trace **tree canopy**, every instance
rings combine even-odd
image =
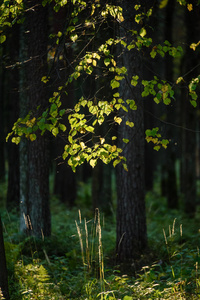
[[[48,130],[55,137],[61,133],[66,140],[66,144],[62,156],[74,170],[86,160],[93,168],[96,164],[98,159],[102,160],[106,164],[112,161],[115,167],[121,160],[126,170],[126,160],[121,149],[116,145],[117,136],[108,137],[107,133],[100,135],[96,134],[96,128],[106,122],[110,128],[120,125],[125,119],[118,114],[120,109],[126,114],[128,110],[138,110],[134,99],[122,99],[119,91],[119,87],[127,77],[127,70],[124,66],[120,66],[117,58],[119,54],[126,50],[130,51],[137,50],[139,55],[145,55],[149,60],[153,60],[158,56],[162,57],[169,55],[176,59],[181,59],[185,50],[181,45],[172,45],[170,41],[165,40],[161,43],[156,43],[153,39],[152,29],[150,23],[151,18],[158,12],[156,6],[145,11],[142,4],[134,4],[136,29],[131,30],[132,38],[128,43],[125,38],[119,36],[119,28],[123,26],[124,19],[122,8],[107,1],[42,1],[42,6],[48,6],[57,13],[66,6],[69,14],[61,31],[49,35],[48,55],[49,71],[42,76],[41,80],[47,87],[52,85],[51,67],[56,61],[64,59],[65,52],[69,46],[74,50],[74,59],[70,63],[70,74],[66,81],[55,90],[50,98],[48,107],[44,108],[42,114],[38,114],[39,106],[28,113],[25,118],[19,118],[13,126],[12,132],[8,134],[7,139],[11,137],[13,142],[18,144],[23,136],[34,142],[37,137],[38,130],[42,135]],[[169,105],[175,98],[175,90],[183,85],[187,86],[188,93],[191,105],[197,107],[197,87],[199,83],[200,75],[185,82],[185,74],[180,74],[173,83],[158,75],[154,75],[149,81],[139,77],[134,71],[130,83],[132,90],[139,84],[143,85],[142,97],[151,96],[155,103]],[[8,30],[16,23],[23,23],[27,13],[26,1],[19,0],[14,2],[5,0],[1,5],[1,43],[5,42]],[[78,86],[81,80],[86,80],[89,76],[93,79],[99,88],[91,98],[82,96],[75,103],[73,108],[62,107],[62,98],[68,91],[72,85]],[[158,127],[146,130],[146,142],[153,142],[155,151],[162,147],[166,148],[169,141],[161,136]],[[112,95],[100,97],[102,78],[110,82],[108,89]],[[196,7],[183,1],[177,1],[191,13]],[[199,41],[195,41],[186,47],[198,52]],[[112,25],[111,36],[106,34],[102,38],[102,29],[105,25],[108,29]],[[126,127],[134,127],[134,120],[126,120]],[[160,1],[159,10],[167,6],[167,1]],[[19,66],[27,62],[21,61],[16,61],[13,67]],[[67,114],[68,120],[68,129],[62,120]],[[128,139],[124,138],[123,143],[129,143]],[[28,9],[34,10],[34,6]]]

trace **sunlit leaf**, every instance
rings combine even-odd
[[[97,159],[91,159],[89,162],[89,163],[92,167],[93,169],[95,167],[97,163]]]
[[[123,120],[119,117],[115,116],[114,119],[114,121],[120,125],[122,121]]]
[[[21,139],[20,137],[13,137],[11,141],[13,142],[11,143],[19,144]]]

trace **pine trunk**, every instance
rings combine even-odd
[[[135,88],[130,85],[131,77],[137,74],[141,80],[142,76],[142,59],[139,52],[134,49],[130,51],[124,50],[121,65],[126,67],[128,72],[127,78],[121,83],[120,94],[123,100],[134,99],[136,103],[137,107],[136,111],[131,110],[127,113],[123,114],[123,112],[120,113],[123,120],[122,124],[119,127],[118,135],[119,145],[123,149],[123,153],[127,160],[126,163],[129,171],[124,170],[123,166],[119,166],[117,170],[117,192],[118,196],[117,211],[117,257],[118,261],[123,263],[136,258],[147,245],[146,216],[144,194],[144,125],[143,104],[143,100],[141,96],[141,87],[139,83]],[[126,41],[131,42],[131,36],[128,30],[134,29],[135,24],[134,21],[134,1],[122,1],[122,5],[125,19],[122,26],[127,30],[121,29],[121,36],[126,37]],[[125,125],[126,121],[131,121],[135,124],[133,128],[131,128]],[[129,143],[125,145],[121,142],[123,138],[129,139]]]
[[[51,227],[49,201],[49,157],[47,149],[47,141],[46,137],[42,136],[38,132],[37,139],[33,142],[28,142],[24,141],[21,146],[21,167],[20,171],[21,181],[21,228],[25,229],[24,225],[22,225],[24,216],[27,221],[30,221],[27,229],[30,230],[30,234],[40,238],[43,235],[48,236],[51,232]],[[40,1],[30,1],[28,4],[30,9],[27,12],[25,23],[24,25],[26,30],[23,34],[22,39],[24,39],[25,54],[28,55],[28,60],[25,64],[23,83],[23,85],[26,79],[26,92],[22,94],[23,101],[27,100],[26,106],[24,102],[24,108],[36,112],[36,108],[40,105],[41,112],[48,104],[48,100],[45,86],[41,81],[42,76],[47,75],[47,65],[46,61],[48,32],[47,28],[48,24],[48,20],[47,9],[42,6]],[[25,156],[23,161],[22,152]]]

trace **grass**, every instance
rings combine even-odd
[[[52,237],[41,241],[30,237],[24,238],[19,233],[19,220],[17,212],[9,214],[2,208],[2,218],[4,226],[4,234],[9,278],[10,300],[39,299],[63,300],[68,299],[86,299],[91,300],[96,299],[119,300],[148,299],[200,299],[200,276],[199,229],[198,225],[199,215],[198,210],[196,217],[192,220],[179,211],[167,209],[166,200],[153,193],[148,193],[146,197],[149,246],[146,253],[142,258],[143,267],[137,270],[136,274],[131,275],[129,270],[122,273],[115,264],[115,222],[113,217],[105,217],[97,210],[94,217],[89,210],[74,208],[69,210],[55,198],[51,198],[52,222]]]

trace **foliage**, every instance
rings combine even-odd
[[[174,47],[169,41],[165,41],[161,44],[154,44],[152,38],[148,36],[148,26],[142,26],[137,30],[132,30],[132,40],[129,44],[122,38],[116,37],[101,40],[98,35],[102,27],[109,22],[114,26],[123,24],[124,19],[121,7],[105,3],[101,1],[91,1],[87,2],[78,0],[74,1],[56,1],[53,5],[54,12],[58,12],[61,8],[70,4],[71,16],[63,31],[56,34],[51,34],[52,44],[50,48],[55,47],[54,62],[57,58],[57,49],[63,45],[63,39],[69,41],[70,47],[78,49],[80,44],[82,50],[77,54],[71,65],[74,71],[69,76],[65,83],[58,88],[49,99],[49,106],[39,117],[37,111],[32,111],[24,118],[19,118],[12,128],[12,132],[8,134],[7,139],[12,137],[12,142],[18,144],[23,136],[33,141],[37,138],[38,131],[43,135],[47,130],[55,137],[59,134],[64,136],[66,143],[62,156],[63,160],[67,160],[73,171],[86,161],[94,168],[99,158],[108,165],[112,160],[114,167],[121,162],[127,170],[126,161],[121,149],[117,147],[115,135],[110,139],[106,134],[102,136],[96,133],[96,128],[104,123],[109,123],[111,128],[124,122],[123,118],[118,116],[119,109],[125,112],[138,109],[133,99],[121,99],[120,94],[117,90],[122,82],[127,79],[127,71],[124,66],[120,67],[116,55],[119,50],[135,51],[149,53],[149,57],[154,60],[157,55],[163,57],[169,55],[175,58],[183,56],[183,50],[181,46]],[[88,77],[96,78],[96,85],[104,77],[110,81],[110,88],[111,98],[103,99],[96,93],[90,100],[82,96],[72,109],[62,107],[62,100],[68,89],[80,79]],[[150,80],[144,80],[134,73],[130,85],[133,89],[139,84],[143,85],[142,97],[150,95],[154,96],[154,101],[158,104],[162,103],[168,106],[175,98],[174,89],[180,82],[184,83],[184,76],[180,76],[173,84],[155,76]],[[1,23],[6,25],[6,11],[9,10],[9,15],[14,21],[21,16],[23,5],[23,0],[11,5],[9,1],[4,1],[2,9]],[[137,25],[149,20],[154,12],[153,7],[145,14],[141,5],[135,5],[135,21]],[[197,106],[197,95],[196,90],[199,80],[199,76],[187,83],[191,104],[195,107]],[[168,141],[164,138],[158,142],[148,129],[146,140],[155,143],[154,150],[159,150],[160,146],[167,147]],[[51,81],[51,75],[45,74],[41,79],[45,86]],[[83,48],[81,37],[87,33],[89,36]],[[128,120],[125,125],[132,128],[135,120]],[[181,5],[185,5],[190,12],[193,8],[183,1],[179,1]],[[192,43],[190,47],[195,51],[199,44]],[[45,0],[41,3],[45,6],[53,1]],[[167,1],[162,1],[160,8],[166,7]],[[68,126],[62,119],[68,115]],[[91,52],[90,47],[91,43],[96,46]],[[25,9],[23,17],[27,15]],[[128,143],[127,138],[122,141]],[[13,26],[11,21],[8,26]],[[11,13],[15,8],[15,14]]]
[[[198,222],[198,213],[195,219],[189,219],[180,211],[174,210],[168,212],[166,198],[161,198],[158,193],[155,191],[147,194],[146,200],[147,206],[147,217],[149,241],[149,248],[141,261],[136,261],[134,271],[131,266],[122,272],[115,264],[114,250],[115,246],[115,224],[113,218],[104,219],[102,215],[98,222],[86,209],[87,220],[81,216],[85,216],[83,208],[82,215],[75,209],[69,210],[56,199],[52,197],[52,238],[39,241],[33,238],[23,238],[18,231],[18,216],[16,211],[10,214],[3,212],[2,217],[5,230],[4,234],[8,267],[10,294],[11,299],[86,299],[118,299],[122,300],[139,299],[198,299],[200,286],[199,282],[200,274],[199,268],[200,258],[198,246],[199,237]],[[99,242],[103,250],[101,258],[103,263],[104,280],[100,277],[99,258]],[[96,233],[96,225],[101,231],[101,236]],[[75,219],[80,231],[79,235],[76,229]],[[80,243],[80,232],[83,247],[81,251]]]

